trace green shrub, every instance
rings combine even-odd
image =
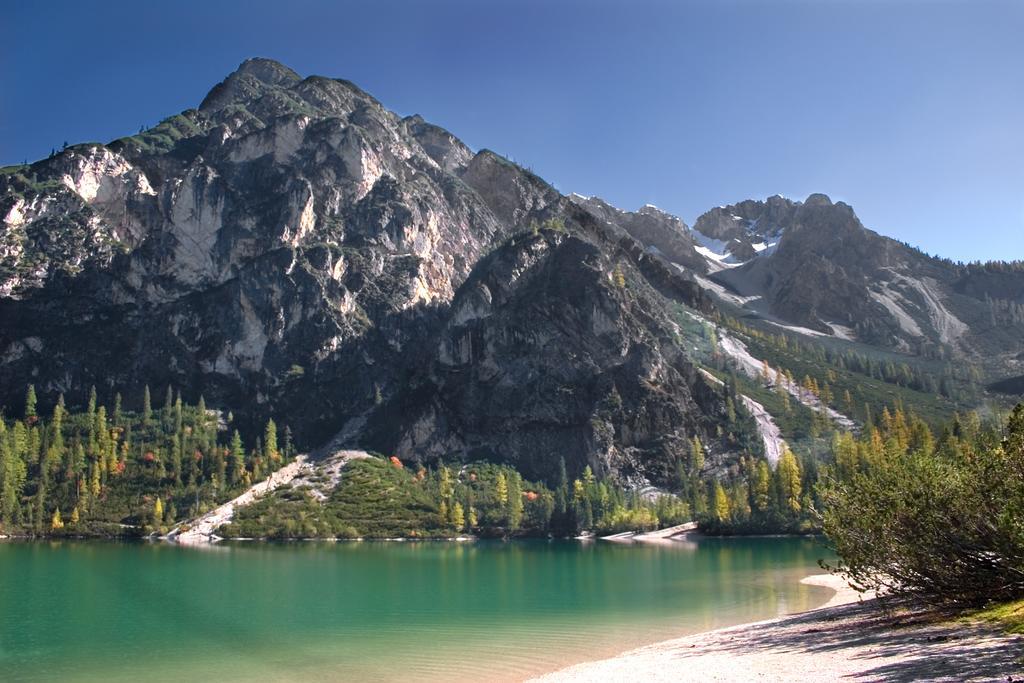
[[[995,430],[974,430],[958,424],[935,447],[881,457],[846,478],[829,477],[821,484],[824,529],[842,559],[837,568],[860,587],[890,593],[915,595],[929,602],[969,606],[1024,597],[1024,403],[1016,407],[1002,436]]]

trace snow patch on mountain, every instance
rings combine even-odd
[[[691,233],[698,245],[697,250],[707,257],[726,264],[735,265],[741,265],[742,262],[739,261],[729,253],[729,245],[732,241],[726,241],[710,237],[695,229],[691,229]]]

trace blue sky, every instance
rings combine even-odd
[[[350,78],[401,115],[417,113],[455,133],[474,148],[487,147],[529,166],[564,192],[594,193],[626,209],[652,203],[692,221],[708,207],[778,193],[799,199],[816,190],[852,204],[866,226],[936,253],[962,260],[1024,257],[1024,1],[838,1],[607,2],[600,0],[513,2],[470,0],[462,2],[205,2],[8,3],[0,52],[0,164],[42,157],[64,142],[108,141],[199,103],[207,91],[248,56],[272,57],[303,73]]]

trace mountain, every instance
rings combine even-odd
[[[399,117],[349,81],[299,74],[271,60],[252,58],[212,89],[200,104],[130,138],[71,146],[45,160],[0,171],[0,404],[17,405],[31,382],[45,404],[63,392],[71,404],[83,404],[92,385],[107,402],[119,391],[131,405],[148,385],[159,394],[172,385],[190,400],[235,409],[235,419],[254,427],[271,416],[290,425],[300,446],[322,453],[356,447],[419,462],[487,460],[512,465],[528,477],[555,482],[563,459],[572,477],[587,467],[634,487],[673,487],[692,475],[738,475],[748,454],[776,461],[789,443],[809,454],[828,454],[830,429],[858,429],[880,404],[907,404],[933,421],[996,398],[991,391],[1018,392],[1024,372],[1024,270],[1019,263],[960,264],[938,259],[864,228],[850,206],[816,193],[800,203],[778,196],[712,209],[690,226],[652,205],[628,212],[595,197],[564,196],[535,174],[485,149],[476,151],[420,116]]]
[[[724,250],[708,260],[717,266],[707,279],[723,298],[769,320],[805,328],[814,333],[849,339],[913,354],[948,358],[963,357],[983,361],[993,369],[1012,366],[1024,340],[1024,266],[1020,264],[997,263],[964,265],[933,257],[865,228],[849,205],[816,193],[800,203],[776,196],[764,201],[748,201],[711,210],[697,220],[694,231],[722,242]]]
[[[726,400],[677,345],[668,307],[681,305],[711,313],[711,299],[695,283],[631,237],[570,201],[534,174],[485,149],[475,153],[451,134],[417,116],[400,118],[349,81],[300,75],[271,60],[251,59],[211,90],[200,105],[141,133],[106,144],[77,144],[32,165],[5,168],[0,179],[0,213],[4,221],[0,254],[0,384],[5,404],[16,405],[28,382],[52,402],[60,391],[77,404],[94,384],[101,395],[141,396],[143,385],[180,388],[192,401],[201,394],[210,405],[243,406],[237,417],[256,423],[270,415],[284,417],[301,443],[358,446],[418,461],[480,459],[516,464],[528,476],[553,479],[563,457],[571,473],[591,468],[641,482],[667,483],[686,456],[693,436],[704,440],[711,454],[733,451],[719,427],[726,421]]]
[[[585,197],[573,193],[568,199],[585,209],[607,225],[623,234],[629,235],[648,248],[653,253],[662,256],[669,261],[699,273],[705,273],[709,270],[705,258],[699,251],[698,244],[688,226],[679,218],[650,205],[642,207],[636,212],[625,211],[611,205],[597,197]]]

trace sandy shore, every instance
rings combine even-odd
[[[836,576],[818,575],[805,578],[803,582],[835,589],[835,596],[823,607],[807,612],[665,641],[607,659],[579,664],[532,680],[548,683],[567,681],[775,681],[815,682],[839,680],[864,681],[1024,681],[1024,638],[1003,635],[989,625],[943,621],[917,613],[884,613],[874,600],[860,601],[860,596]]]

